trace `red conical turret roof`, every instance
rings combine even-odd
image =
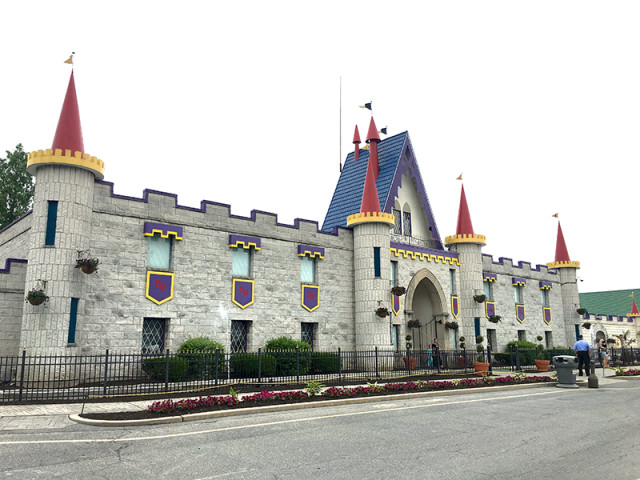
[[[558,222],[558,228],[556,249],[555,256],[555,262],[570,262],[570,260],[568,252],[563,234],[561,227],[560,222]]]
[[[360,212],[362,213],[381,212],[376,185],[376,176],[374,172],[374,161],[373,163],[370,153],[368,164],[365,180]]]
[[[64,155],[64,150],[70,150],[72,153],[78,151],[84,153],[84,148],[80,118],[75,86],[74,75],[72,71],[68,87],[62,108],[52,147],[52,150],[61,149]]]
[[[379,172],[379,160],[378,155],[377,144],[381,141],[374,120],[372,116],[369,127],[369,129],[366,142],[370,145],[369,163],[373,168],[374,182],[377,181],[378,176]]]
[[[359,155],[359,151],[360,149],[359,145],[361,142],[358,127],[356,124],[354,135],[353,142],[351,142],[355,144],[355,147],[354,162],[358,160]]]
[[[470,235],[474,235],[474,233],[466,198],[464,187],[462,184],[459,209],[457,223],[456,235],[460,235],[465,234]]]
[[[632,309],[630,316],[640,316],[640,313],[636,304],[635,300],[633,300]]]

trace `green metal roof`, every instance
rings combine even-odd
[[[600,292],[579,293],[580,307],[586,308],[589,313],[594,314],[610,315],[625,316],[631,313],[632,305],[634,299],[639,299],[636,303],[640,302],[640,288],[638,289],[630,289]],[[634,298],[629,298],[633,292]]]

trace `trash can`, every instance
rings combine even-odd
[[[561,355],[553,357],[553,362],[557,372],[558,382],[556,386],[562,388],[579,388],[576,382],[578,360],[576,356]]]

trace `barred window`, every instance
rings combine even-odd
[[[165,339],[167,319],[161,318],[143,318],[142,341],[142,353],[146,354],[163,353],[165,346]]]

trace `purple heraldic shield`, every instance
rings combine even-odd
[[[241,308],[243,309],[254,303],[254,280],[249,280],[233,279],[232,294],[232,301]]]
[[[392,306],[392,310],[395,316],[399,316],[398,315],[400,311],[401,303],[401,297],[396,295],[392,295],[393,299]]]
[[[547,325],[551,323],[552,320],[551,309],[550,307],[543,307],[543,320]]]
[[[519,322],[522,323],[524,322],[526,318],[525,305],[520,304],[516,304],[516,317]]]
[[[319,307],[319,287],[311,285],[302,285],[301,297],[301,304],[307,311],[311,312]]]
[[[490,302],[486,301],[485,303],[486,309],[486,317],[489,318],[492,316],[494,316],[496,311],[495,308],[495,302]]]
[[[145,297],[159,305],[172,299],[174,291],[174,273],[147,271],[147,279]]]
[[[455,319],[459,314],[459,301],[458,296],[452,295],[451,298],[451,312]]]

